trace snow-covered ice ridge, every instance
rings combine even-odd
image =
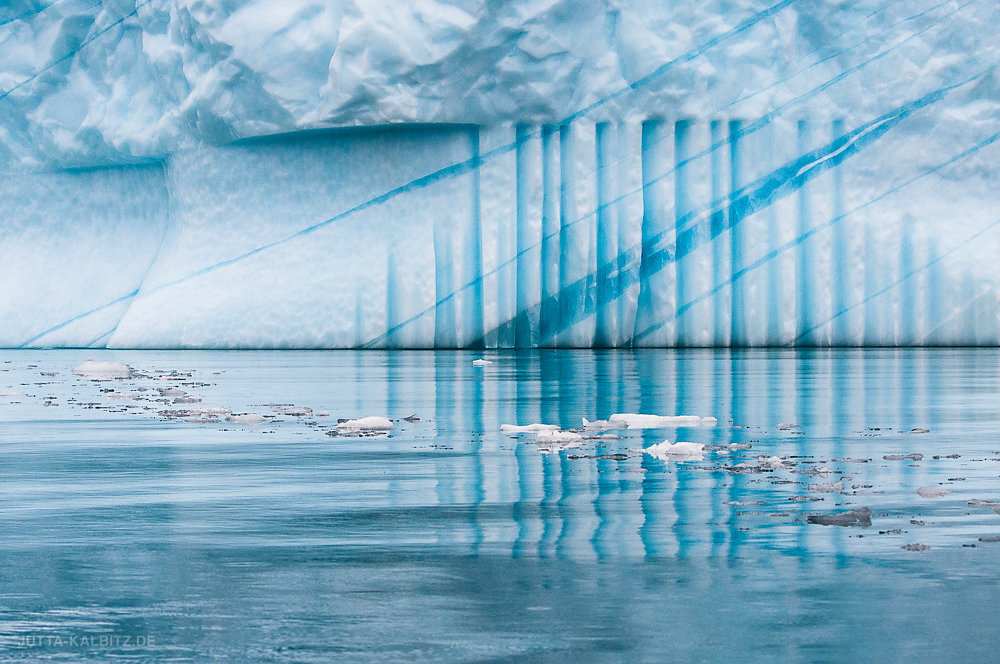
[[[0,316],[0,345],[150,347],[386,347],[997,343],[997,140],[1000,135],[1000,47],[994,38],[1000,7],[988,2],[737,3],[551,2],[468,3],[269,2],[57,1],[8,3],[0,12]]]

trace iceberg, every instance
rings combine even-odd
[[[826,345],[992,345],[1000,342],[999,264],[993,259],[1000,232],[995,166],[1000,148],[1000,46],[994,37],[998,11],[989,3],[892,2],[800,3],[788,0],[683,4],[615,1],[472,3],[287,0],[82,3],[70,1],[0,7],[0,318],[2,347],[187,348],[443,348]]]

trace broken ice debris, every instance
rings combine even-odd
[[[808,489],[815,492],[839,493],[843,491],[844,486],[842,481],[837,481],[839,482],[826,484],[820,483],[814,484],[809,486]]]
[[[99,380],[106,380],[122,378],[128,378],[131,373],[131,368],[123,363],[108,361],[98,361],[88,360],[73,368],[73,373],[83,378]]]
[[[808,514],[807,519],[808,523],[823,525],[842,526],[846,527],[850,526],[871,527],[871,510],[866,507],[860,508],[841,513],[829,515]]]
[[[767,457],[761,455],[758,459],[758,466],[764,468],[768,468],[776,470],[784,469],[785,465],[781,458],[774,456]]]
[[[610,416],[609,421],[622,423],[628,428],[673,428],[684,427],[717,426],[717,419],[713,417],[702,417],[689,415],[673,416],[665,416],[650,414],[618,413]]]
[[[918,495],[924,498],[931,498],[946,496],[950,491],[937,487],[919,487],[916,491]]]
[[[473,360],[472,365],[476,367],[482,367],[487,366],[492,364],[494,362],[484,359],[480,358],[480,359]]]
[[[907,551],[915,551],[920,552],[928,550],[930,546],[920,543],[914,543],[901,546],[900,548]]]
[[[283,410],[282,413],[287,416],[303,417],[312,415],[313,412],[311,408],[301,407],[291,407]]]

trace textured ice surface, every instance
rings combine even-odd
[[[367,347],[869,344],[997,343],[997,140],[1000,136],[1000,49],[995,38],[1000,6],[984,1],[758,2],[651,3],[643,0],[484,3],[262,2],[124,0],[112,3],[60,0],[48,3],[13,2],[0,9],[0,346]]]

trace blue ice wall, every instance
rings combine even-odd
[[[636,3],[573,18],[546,9],[531,16],[476,8],[472,22],[426,8],[407,17],[412,39],[388,54],[379,11],[345,3],[338,12],[302,1],[268,13],[252,2],[242,9],[150,2],[103,7],[66,0],[45,6],[26,5],[1,16],[0,226],[0,345],[11,346],[208,347],[239,348],[996,344],[1000,339],[997,302],[999,88],[991,29],[998,10],[984,2],[859,3],[851,8],[798,4],[641,7]],[[265,19],[288,28],[311,48],[292,50]],[[271,63],[243,42],[247,30],[275,53]],[[517,26],[536,36],[488,31],[487,25]]]

